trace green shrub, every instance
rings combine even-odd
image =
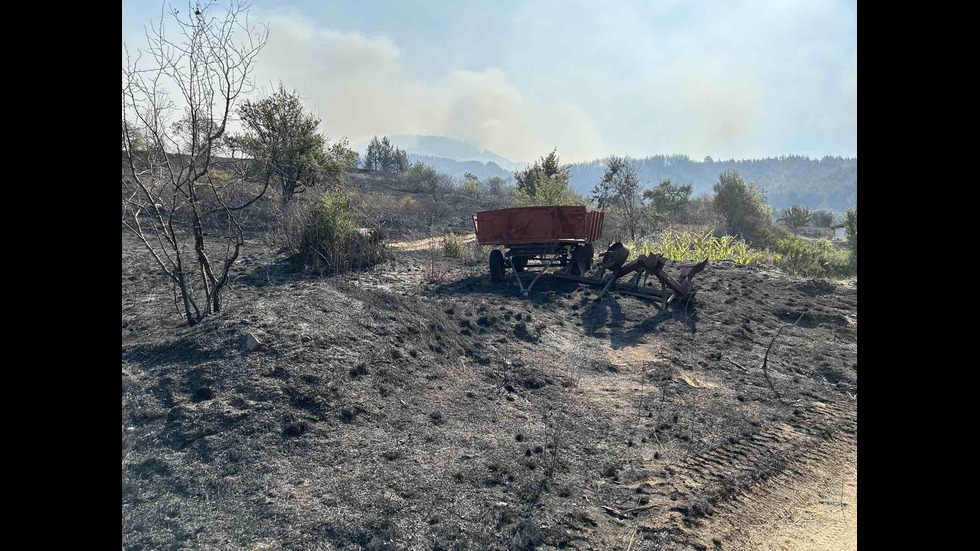
[[[774,243],[775,261],[776,265],[789,274],[810,277],[821,277],[838,278],[847,277],[853,274],[850,260],[847,251],[836,248],[829,240],[811,240],[799,238],[781,238]]]
[[[569,184],[570,174],[568,166],[561,163],[554,149],[550,154],[536,161],[534,165],[523,170],[515,173],[516,187],[512,192],[512,205],[518,207],[531,206],[551,206],[586,205],[586,199],[575,191]]]
[[[817,210],[812,212],[812,225],[817,227],[828,228],[834,224],[834,212],[830,210],[821,209],[823,210]]]
[[[443,251],[445,256],[452,258],[461,258],[464,253],[464,247],[463,243],[457,235],[454,232],[450,232],[444,236],[443,243]]]
[[[857,270],[857,208],[846,210],[845,225],[845,232],[849,249],[851,250],[851,270],[856,276]]]
[[[353,222],[350,211],[350,199],[348,195],[338,194],[324,197],[312,211],[312,227],[319,234],[329,238],[333,238],[347,235],[353,232],[355,228]]]
[[[412,190],[419,191],[430,192],[448,188],[450,185],[449,176],[438,172],[434,168],[419,161],[411,165],[401,176],[401,180],[405,186]]]
[[[687,223],[692,206],[691,195],[693,188],[692,184],[682,185],[673,185],[669,179],[665,179],[657,187],[643,191],[643,198],[648,201],[648,216],[653,226],[658,229],[672,222]]]
[[[462,185],[462,190],[466,193],[471,195],[475,194],[479,191],[480,187],[480,180],[473,174],[468,172],[464,174]]]
[[[529,194],[525,189],[515,188],[512,192],[512,204],[517,207],[532,206],[562,206],[585,205],[587,201],[583,196],[579,194],[565,181],[542,174],[537,174],[534,180],[534,195]]]
[[[845,228],[845,232],[849,248],[854,252],[854,256],[856,257],[857,251],[857,207],[853,209],[849,209],[846,211]]]
[[[350,198],[344,194],[332,194],[324,197],[315,203],[309,214],[307,222],[301,233],[296,259],[305,266],[319,272],[329,274],[370,267],[386,259],[387,253],[386,245],[381,235],[362,232],[355,225],[351,211]]]

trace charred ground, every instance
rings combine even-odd
[[[761,268],[714,262],[699,276],[697,301],[662,313],[653,303],[614,293],[595,304],[595,289],[543,277],[528,300],[520,297],[516,286],[492,284],[483,261],[440,259],[436,282],[430,254],[406,251],[372,271],[317,279],[290,271],[280,254],[251,243],[222,313],[192,328],[179,325],[168,289],[137,242],[124,233],[122,296],[122,464],[123,546],[132,549],[194,547],[364,549],[639,549],[738,548],[750,544],[746,524],[769,509],[753,504],[779,488],[808,484],[855,453],[857,394],[857,283],[798,280]],[[259,350],[243,355],[242,344],[248,331],[263,341]],[[768,381],[760,366],[770,339],[785,325],[768,358]]]

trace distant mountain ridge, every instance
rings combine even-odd
[[[493,177],[499,177],[505,180],[513,180],[514,171],[505,169],[491,161],[484,162],[478,161],[458,161],[453,159],[408,153],[409,163],[421,162],[434,168],[439,172],[461,179],[467,172],[473,174],[483,181]]]
[[[418,156],[440,158],[458,161],[478,161],[482,163],[492,162],[503,169],[511,172],[523,166],[523,164],[512,161],[489,150],[482,150],[464,141],[439,136],[425,135],[393,135],[387,137],[393,146],[405,150],[409,155],[414,154]],[[355,150],[362,154],[366,151],[369,140],[354,144]]]

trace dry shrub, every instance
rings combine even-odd
[[[361,191],[357,192],[350,192],[351,208],[354,217],[359,225],[372,231],[387,234],[391,232],[399,233],[403,231],[409,217],[402,212],[402,201],[389,194]]]
[[[470,260],[479,262],[484,261],[489,257],[490,251],[494,248],[489,246],[481,245],[475,239],[469,243],[469,247],[467,252]]]
[[[418,202],[415,197],[410,195],[406,195],[401,198],[399,202],[402,209],[407,213],[411,214],[415,212],[418,207]]]

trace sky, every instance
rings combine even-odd
[[[563,162],[586,161],[616,155],[686,154],[692,158],[739,159],[786,155],[857,157],[857,1],[624,1],[611,3],[567,1],[362,1],[251,2],[250,21],[269,25],[269,41],[257,59],[255,98],[281,84],[300,92],[305,106],[322,118],[321,131],[333,140],[342,136],[359,143],[375,135],[417,134],[453,137],[519,162],[532,161],[556,148]],[[144,25],[160,21],[162,2],[131,1],[122,3],[122,41],[132,51],[145,45]],[[187,9],[186,1],[173,7]]]

